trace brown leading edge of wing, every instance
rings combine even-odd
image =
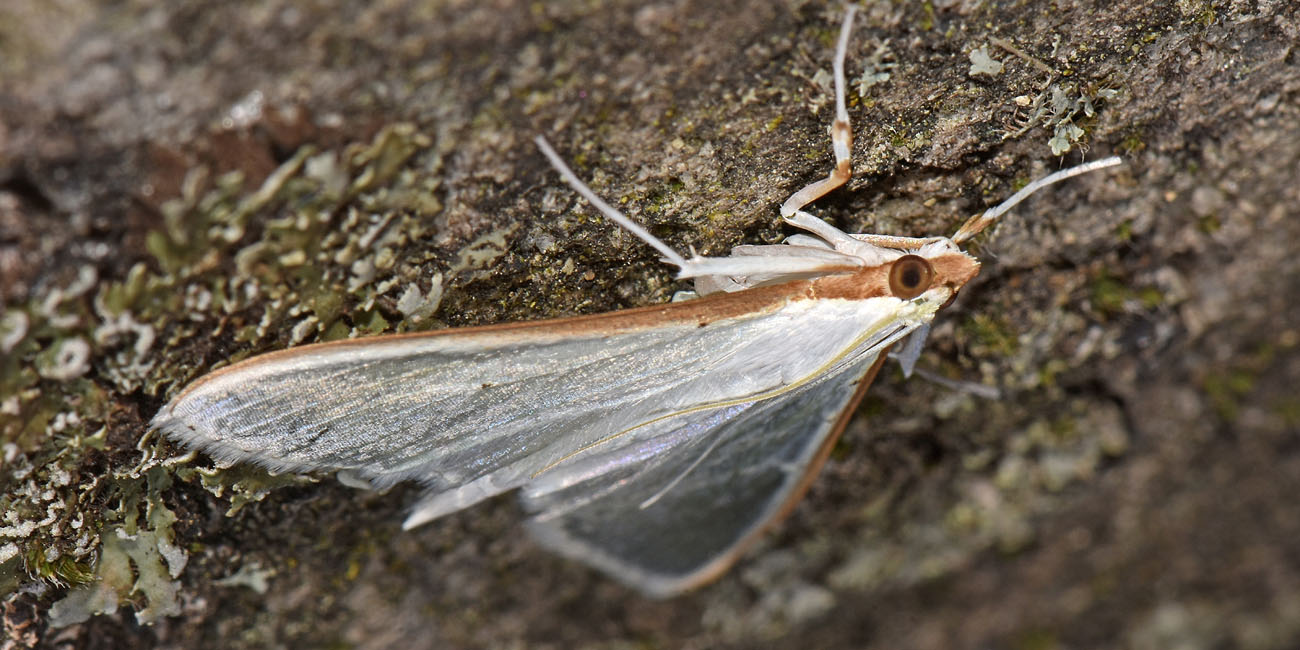
[[[873,267],[846,269],[846,273],[838,273],[773,285],[756,287],[733,293],[715,294],[693,300],[580,316],[378,336],[310,344],[261,354],[210,372],[193,381],[170,401],[169,405],[179,402],[189,393],[210,380],[262,364],[292,360],[328,351],[367,346],[376,346],[454,336],[469,339],[479,338],[488,343],[508,343],[530,338],[579,334],[612,335],[670,324],[695,323],[702,327],[719,320],[768,313],[791,301],[821,299],[844,299],[857,300],[890,295],[888,277],[892,262]],[[930,259],[936,275],[934,284],[959,288],[978,272],[978,263],[963,253],[950,253]]]
[[[754,542],[786,518],[802,499],[822,468],[829,455],[888,356],[891,346],[881,350],[877,359],[860,381],[852,397],[840,414],[830,433],[809,463],[800,481],[790,492],[782,506],[765,522],[756,527],[751,533],[736,544],[727,552],[699,570],[681,583],[681,592],[694,590],[719,578],[733,565]]]
[[[732,293],[716,294],[688,301],[640,307],[596,314],[549,319],[386,335],[311,344],[264,353],[212,371],[196,379],[170,401],[169,405],[178,403],[203,384],[223,376],[270,363],[290,361],[320,353],[359,347],[370,347],[455,336],[465,340],[478,339],[486,343],[509,343],[531,338],[541,339],[579,334],[611,335],[636,331],[671,324],[694,323],[701,327],[720,320],[769,313],[792,301],[831,298],[860,299],[888,295],[889,263],[876,267],[852,269],[853,273],[831,275],[754,288]]]

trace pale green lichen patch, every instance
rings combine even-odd
[[[143,625],[179,611],[178,580],[189,559],[172,532],[182,514],[164,502],[174,479],[196,482],[212,494],[230,498],[229,515],[280,487],[313,481],[296,475],[272,475],[256,468],[210,469],[190,466],[195,454],[169,456],[170,444],[142,436],[136,453],[111,450],[105,437],[127,426],[142,434],[144,414],[111,409],[115,396],[138,394],[162,397],[207,369],[186,351],[206,349],[206,341],[223,336],[238,342],[235,358],[279,340],[292,343],[391,330],[386,312],[415,322],[430,319],[438,308],[442,278],[421,281],[420,267],[401,261],[397,253],[428,232],[428,219],[441,208],[425,175],[409,172],[413,162],[430,170],[439,164],[430,139],[406,123],[382,129],[370,142],[324,151],[304,146],[251,189],[239,171],[214,176],[202,165],[189,170],[177,196],[161,204],[162,227],[144,237],[152,261],[134,264],[123,278],[101,281],[95,266],[84,266],[25,305],[7,305],[0,328],[0,418],[1,470],[0,585],[7,591],[32,578],[74,587],[51,610],[52,623],[65,626],[130,603]]]
[[[185,481],[196,475],[202,487],[216,497],[229,499],[230,504],[224,515],[231,517],[248,504],[262,501],[270,493],[281,488],[315,483],[316,479],[309,476],[289,473],[275,474],[257,466],[246,464],[241,464],[226,468],[216,468],[188,467],[179,469],[176,474]]]
[[[999,75],[1002,71],[1004,67],[1003,63],[991,57],[987,46],[982,45],[978,48],[972,50],[969,54],[969,59],[971,64],[968,73],[971,76],[984,75],[991,77]]]
[[[83,508],[95,500],[93,480],[89,486],[79,467],[86,454],[103,447],[105,431],[101,421],[106,408],[106,395],[97,385],[84,378],[40,381],[34,372],[18,372],[5,379],[22,387],[5,395],[0,413],[0,429],[3,433],[3,476],[5,488],[0,497],[0,511],[4,512],[0,530],[0,546],[22,548],[21,554],[10,553],[0,567],[0,582],[12,583],[20,571],[61,584],[85,582],[98,540],[97,527],[83,515]],[[26,341],[14,350],[33,362],[38,355]],[[41,390],[37,385],[57,381],[55,390]]]
[[[504,253],[509,236],[518,228],[518,223],[485,234],[476,239],[462,249],[456,262],[455,261],[447,272],[454,274],[464,271],[479,270],[489,267],[493,261],[499,258]]]
[[[875,42],[873,52],[861,62],[862,72],[860,76],[849,81],[850,87],[855,90],[860,100],[865,101],[871,88],[888,81],[891,77],[891,73],[898,65],[896,61],[886,60],[894,58],[888,41]]]
[[[1024,112],[1018,116],[1019,127],[1008,131],[1003,139],[1015,139],[1040,126],[1051,133],[1048,143],[1053,155],[1062,155],[1081,143],[1087,132],[1084,126],[1096,116],[1100,104],[1116,100],[1120,95],[1119,90],[1111,88],[1090,88],[1073,81],[1056,81],[1031,98],[1026,96],[1017,98]]]
[[[269,586],[269,579],[276,574],[273,570],[263,568],[255,562],[241,566],[235,573],[223,578],[216,580],[214,584],[227,587],[246,587],[258,594],[265,594]]]
[[[154,449],[141,445],[145,457],[135,467],[114,472],[108,480],[95,485],[103,485],[106,500],[116,505],[103,512],[102,521],[115,523],[105,528],[94,541],[98,544],[98,555],[93,574],[84,574],[78,582],[83,583],[54,604],[51,610],[51,625],[58,627],[82,622],[94,614],[115,612],[122,602],[130,602],[135,606],[137,621],[150,625],[160,617],[179,613],[179,577],[188,560],[188,555],[174,544],[175,515],[163,502],[163,493],[171,486],[170,465],[189,459],[161,459],[154,454]],[[32,563],[29,557],[28,570],[32,571]]]
[[[67,596],[53,604],[50,610],[50,626],[60,627],[83,622],[93,615],[114,613],[121,602],[134,597],[142,599],[145,605],[136,609],[136,620],[142,624],[151,624],[164,616],[173,616],[180,613],[179,591],[181,583],[173,579],[164,565],[160,548],[169,541],[157,531],[142,531],[134,535],[127,535],[122,528],[113,528],[103,536],[100,558],[93,583],[72,590]]]
[[[70,592],[66,597],[52,605],[49,613],[51,627],[61,627],[82,622],[97,614],[111,614],[116,612],[123,594],[129,594],[133,583],[133,575],[128,554],[122,549],[122,542],[117,535],[108,535],[102,544],[94,582]]]
[[[440,304],[443,293],[443,276],[440,272],[430,280],[428,290],[422,291],[419,282],[410,282],[396,302],[396,309],[412,323],[418,323],[431,317],[437,310]]]

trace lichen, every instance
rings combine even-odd
[[[1053,79],[1046,88],[1030,97],[1022,96],[1017,98],[1017,102],[1026,112],[1016,117],[1019,127],[1004,132],[1003,139],[1017,139],[1040,125],[1052,134],[1047,143],[1054,156],[1062,155],[1081,142],[1087,133],[1085,126],[1096,117],[1099,105],[1117,100],[1120,96],[1120,90],[1113,88],[1087,86],[1074,81],[1057,80],[1054,73]]]
[[[57,628],[86,621],[93,615],[114,613],[121,602],[133,597],[141,598],[145,604],[136,610],[136,620],[143,625],[153,624],[162,616],[173,616],[180,613],[179,591],[181,583],[173,579],[163,561],[162,549],[169,545],[170,531],[146,530],[133,535],[127,534],[123,528],[112,528],[104,534],[98,565],[92,582],[69,592],[67,596],[52,605],[49,614],[50,625]]]
[[[264,568],[256,563],[250,563],[242,566],[235,572],[226,577],[213,581],[216,585],[228,587],[246,587],[258,594],[265,594],[268,588],[268,580],[276,573],[272,570]]]
[[[161,459],[153,453],[154,449],[142,447],[144,457],[133,467],[112,472],[111,480],[104,482],[106,496],[117,505],[104,512],[103,521],[114,522],[97,535],[98,555],[93,574],[87,573],[78,576],[77,583],[83,583],[54,604],[51,610],[51,625],[58,627],[82,622],[92,615],[115,612],[121,602],[137,603],[136,618],[142,625],[156,622],[160,616],[179,614],[179,576],[187,563],[188,555],[175,545],[173,527],[177,516],[163,503],[163,495],[172,484],[169,467],[176,459]],[[139,520],[142,509],[144,516],[143,526]],[[29,545],[29,555],[36,546]]]
[[[53,287],[20,310],[7,311],[0,325],[0,344],[5,350],[0,368],[0,434],[4,447],[5,489],[0,499],[5,514],[0,530],[0,582],[13,588],[26,576],[73,587],[51,610],[52,623],[66,626],[131,603],[142,625],[179,612],[178,581],[189,555],[174,539],[175,511],[164,503],[174,480],[194,481],[215,495],[230,498],[229,515],[280,487],[314,480],[294,475],[272,475],[254,468],[208,468],[192,466],[195,454],[168,456],[169,444],[143,435],[134,458],[119,452],[110,456],[107,472],[84,470],[104,448],[114,411],[109,406],[111,396],[138,392],[155,396],[190,379],[201,366],[179,351],[200,333],[227,327],[213,317],[260,309],[260,321],[233,329],[237,341],[254,348],[287,331],[291,342],[388,330],[391,325],[375,302],[396,286],[415,286],[415,267],[396,263],[394,251],[425,231],[410,211],[393,209],[427,190],[427,184],[402,171],[431,141],[408,124],[383,128],[370,142],[323,152],[303,147],[250,190],[239,170],[213,177],[202,165],[188,171],[178,196],[162,203],[163,225],[144,238],[155,265],[135,263],[123,278],[101,282],[94,267],[82,266],[70,282]],[[442,281],[435,279],[426,294],[409,295],[396,311],[413,322],[430,318],[437,308]],[[354,260],[367,260],[373,270],[364,281],[343,286]],[[218,254],[236,262],[233,274],[211,273]],[[348,322],[340,323],[348,299],[363,303]],[[440,206],[423,199],[415,203],[436,210]],[[500,251],[502,234],[491,241]]]
[[[197,477],[203,488],[216,497],[229,499],[230,504],[225,512],[225,516],[233,516],[249,504],[262,501],[267,495],[280,488],[310,484],[316,480],[309,476],[290,473],[274,474],[254,465],[240,464],[226,468],[196,468],[188,467],[178,470],[177,475],[186,481]]]
[[[848,83],[855,90],[859,99],[865,99],[868,95],[868,91],[873,87],[886,82],[891,78],[891,71],[898,67],[897,62],[885,60],[893,57],[888,40],[875,43],[875,47],[870,55],[860,63],[862,71],[861,75]]]
[[[987,46],[982,45],[978,48],[972,50],[969,54],[969,59],[971,63],[968,73],[970,76],[983,75],[991,77],[999,75],[1002,71],[1004,67],[1003,63],[997,60],[992,58],[989,54]]]

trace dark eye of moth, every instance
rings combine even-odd
[[[894,262],[891,268],[889,277],[890,289],[895,297],[906,300],[916,297],[929,288],[933,280],[934,272],[929,262],[923,258],[915,255],[905,255]]]

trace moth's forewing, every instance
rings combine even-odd
[[[265,355],[211,374],[188,388],[159,413],[153,424],[171,436],[225,460],[252,461],[278,470],[345,469],[383,485],[412,478],[432,488],[435,495],[407,523],[419,523],[521,485],[553,464],[616,433],[683,409],[771,391],[815,373],[864,333],[898,318],[886,305],[903,306],[884,298],[872,302],[803,300],[786,285],[679,304],[572,319],[325,344]]]
[[[562,554],[588,563],[651,595],[669,596],[708,581],[729,567],[752,539],[793,505],[820,467],[853,408],[875,374],[889,346],[912,328],[898,327],[886,331],[813,380],[768,398],[684,414],[661,423],[664,433],[550,473],[524,488],[524,506],[536,513],[530,527],[539,541]],[[644,453],[656,444],[667,447]]]
[[[764,308],[699,329],[702,316],[686,304],[589,317],[366,339],[306,347],[263,355],[211,374],[186,389],[158,414],[153,424],[169,434],[225,460],[247,460],[278,469],[347,469],[385,483],[416,478],[437,489],[448,489],[519,462],[525,477],[557,459],[542,456],[553,445],[567,453],[608,433],[599,421],[666,386],[663,377],[683,372],[695,360],[678,352],[683,336],[699,337],[721,354],[743,341]],[[584,439],[583,430],[598,428]],[[780,309],[778,301],[765,306]]]

